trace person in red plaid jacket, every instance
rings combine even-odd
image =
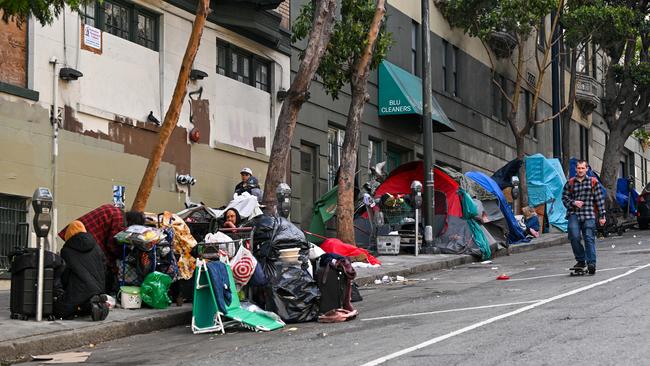
[[[576,178],[570,178],[564,187],[562,198],[563,204],[567,208],[568,228],[568,235],[577,264],[572,269],[583,269],[587,267],[589,274],[593,275],[596,271],[596,249],[595,244],[596,220],[598,219],[600,226],[604,226],[606,222],[605,201],[599,185],[595,179],[587,176],[588,163],[584,160],[579,160],[576,166]],[[580,242],[584,238],[584,246]]]
[[[115,264],[117,259],[121,257],[121,246],[116,243],[114,239],[115,235],[129,226],[134,225],[144,225],[145,219],[143,212],[129,211],[125,213],[119,208],[111,204],[105,204],[76,219],[83,223],[87,232],[93,236],[105,255],[107,267],[106,286],[106,292],[116,292],[117,288],[117,279],[118,269]],[[58,233],[59,237],[64,238],[67,226]]]

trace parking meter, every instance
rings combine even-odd
[[[422,187],[423,189],[422,183],[416,180],[412,181],[412,182],[410,187],[412,192],[412,201],[414,208],[419,209],[421,208],[423,199],[422,198]]]
[[[276,195],[278,204],[277,206],[277,210],[280,216],[287,218],[290,214],[291,208],[291,188],[286,183],[282,183],[278,185],[276,191]]]
[[[34,211],[33,225],[36,236],[40,238],[46,237],[50,230],[52,219],[52,212],[53,198],[48,188],[40,187],[35,190],[35,191],[32,197],[32,204]]]
[[[42,321],[44,286],[44,258],[45,254],[44,247],[43,238],[47,236],[50,230],[52,219],[52,214],[53,198],[48,188],[40,187],[35,190],[32,199],[32,204],[34,211],[33,225],[35,233],[38,238],[38,260],[37,287],[36,320]]]
[[[413,206],[415,210],[415,255],[418,256],[419,254],[419,223],[420,209],[422,205],[422,189],[423,187],[421,181],[413,180],[410,187],[412,192],[412,197],[411,201]]]
[[[519,195],[519,188],[520,182],[518,177],[517,176],[513,176],[511,179],[512,187],[512,195],[513,201],[517,199]]]

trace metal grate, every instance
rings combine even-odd
[[[23,248],[27,247],[29,231],[29,224],[27,221],[27,215],[28,211],[27,204],[27,199],[23,197],[13,196],[0,194],[0,273],[9,269],[9,260],[8,255],[17,248]]]

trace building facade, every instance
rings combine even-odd
[[[85,212],[112,200],[112,185],[126,186],[126,207],[130,207],[146,166],[172,95],[193,22],[197,2],[188,0],[153,1],[106,0],[87,6],[80,14],[67,10],[50,25],[44,27],[30,18],[21,25],[0,22],[0,149],[0,218],[1,262],[9,247],[29,241],[30,197],[38,186],[51,188],[55,196],[54,232]],[[242,167],[249,167],[260,179],[264,180],[272,136],[281,104],[276,97],[276,91],[288,88],[290,75],[289,1],[261,0],[239,1],[220,0],[211,2],[212,13],[208,17],[179,119],[163,158],[146,211],[181,211],[187,199],[216,207],[226,204],[231,198]],[[190,174],[198,182],[192,186],[178,185],[177,174]],[[84,75],[74,80],[76,70]]]
[[[461,172],[476,170],[491,173],[516,157],[515,140],[504,118],[507,106],[499,90],[492,82],[492,65],[484,47],[478,39],[467,36],[460,30],[451,28],[433,2],[430,7],[431,65],[433,95],[443,113],[449,118],[456,131],[434,133],[434,157],[436,164],[451,167]],[[312,215],[313,201],[333,187],[339,162],[350,98],[349,89],[344,89],[336,101],[326,94],[317,78],[310,88],[311,99],[304,104],[299,116],[291,154],[291,179],[295,200],[292,215],[294,221],[308,227]],[[385,160],[388,171],[404,162],[423,158],[422,127],[418,113],[387,116],[381,89],[387,87],[380,68],[370,79],[368,87],[370,98],[364,110],[360,149],[358,153],[358,176],[360,185],[367,181],[368,167]],[[398,67],[398,72],[421,77],[421,1],[407,0],[387,0],[386,28],[392,35],[394,43],[386,58],[390,66]],[[570,137],[571,156],[589,159],[596,171],[600,171],[607,129],[603,123],[599,103],[593,113],[583,113],[581,108],[575,107]],[[621,163],[621,176],[635,175],[637,188],[648,183],[647,163],[648,153],[642,150],[635,139],[630,138],[626,145],[628,150],[627,159]],[[553,156],[553,129],[551,121],[535,126],[525,141],[526,154],[541,153],[549,158]],[[538,76],[533,52],[540,52],[535,43],[541,40],[531,37],[527,49],[526,83],[520,103],[519,123],[524,124],[523,116],[531,109],[532,85]],[[584,76],[593,79],[593,95],[581,95],[582,98],[597,98],[602,92],[603,57],[598,55],[582,59]],[[550,72],[546,72],[536,119],[552,116]],[[513,88],[516,72],[509,61],[495,62],[494,68],[505,88]],[[299,63],[298,54],[304,43],[294,44],[291,61],[291,71],[296,73]],[[292,16],[297,15],[304,1],[292,1]],[[546,29],[550,29],[550,19],[546,18]],[[564,77],[568,84],[568,72]]]

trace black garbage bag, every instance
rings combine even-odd
[[[267,292],[266,309],[279,315],[281,319],[287,323],[307,322],[316,320],[318,315],[318,306],[320,298],[320,292],[317,283],[308,272],[299,266],[276,263],[273,268],[275,276],[270,278],[270,291]],[[268,274],[271,268],[264,272]]]

